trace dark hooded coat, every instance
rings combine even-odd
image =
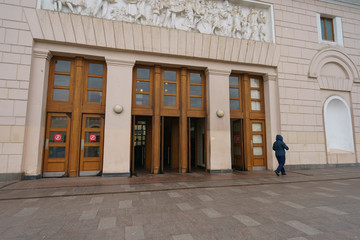
[[[285,149],[288,150],[289,150],[288,146],[283,142],[283,137],[280,135],[276,135],[276,140],[273,144],[273,150],[275,151],[275,155],[278,156],[285,156]]]

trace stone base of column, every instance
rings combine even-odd
[[[130,177],[130,173],[128,172],[124,172],[126,173],[104,173],[103,172],[102,177]]]
[[[220,169],[216,170],[207,170],[207,172],[211,174],[214,173],[231,173],[234,171],[231,169]]]

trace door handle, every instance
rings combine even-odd
[[[251,140],[251,149],[253,149],[253,140]]]
[[[45,144],[45,150],[48,150],[49,144],[49,139],[46,139]]]
[[[81,150],[85,149],[84,148],[84,139],[81,139]]]

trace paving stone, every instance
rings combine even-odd
[[[173,240],[194,240],[192,236],[190,235],[192,234],[183,234],[179,235],[176,235],[172,236]]]
[[[294,221],[290,221],[284,222],[288,225],[308,235],[314,235],[321,234],[322,232],[314,228],[296,220],[292,220]]]
[[[346,197],[352,198],[358,200],[360,200],[360,197],[356,196],[349,195]]]
[[[78,197],[74,196],[70,196],[68,197],[63,197],[63,200],[68,201],[74,200]]]
[[[223,216],[220,213],[215,210],[211,208],[204,208],[206,209],[202,209],[200,210],[210,218],[217,218]]]
[[[239,189],[235,188],[231,188],[230,190],[237,193],[245,193],[246,191]]]
[[[333,183],[333,184],[345,186],[349,186],[351,184],[348,183],[337,181],[331,183]]]
[[[272,191],[261,191],[264,193],[271,196],[278,196],[281,195]]]
[[[168,193],[169,197],[174,198],[178,198],[183,196],[176,192],[170,192]]]
[[[340,191],[335,189],[325,187],[317,187],[320,189],[328,191]]]
[[[267,204],[268,203],[272,203],[272,201],[268,200],[268,199],[260,197],[255,197],[251,198],[259,202]]]
[[[90,209],[92,210],[87,210],[83,211],[79,219],[80,220],[85,220],[94,219],[96,216],[98,212],[98,209]]]
[[[303,188],[295,185],[286,185],[285,187],[293,189],[301,189]]]
[[[246,226],[248,227],[252,227],[261,225],[261,224],[250,217],[245,215],[234,215],[236,216],[232,216]]]
[[[324,193],[322,192],[315,192],[313,193],[321,196],[323,196],[331,198],[336,197],[336,195]]]
[[[39,207],[34,207],[30,208],[24,208],[13,216],[17,217],[24,217],[32,215],[33,213],[39,209]]]
[[[92,198],[91,199],[90,204],[95,204],[102,203],[104,198],[102,197],[94,197]]]
[[[125,227],[125,239],[128,240],[136,240],[145,239],[143,228],[142,226],[128,226],[130,227]]]
[[[100,218],[100,221],[97,229],[100,230],[104,230],[114,228],[116,224],[116,217],[103,217],[105,218]]]
[[[119,204],[119,208],[131,208],[132,206],[132,200],[123,200],[125,201],[120,201]]]
[[[24,203],[33,203],[38,201],[40,199],[37,198],[33,198],[35,199],[30,199],[24,200]]]
[[[321,206],[316,208],[333,214],[338,215],[344,215],[348,213],[332,208],[327,206]]]
[[[202,201],[207,202],[209,201],[213,201],[213,200],[210,196],[206,195],[200,195],[196,196]]]
[[[279,202],[285,205],[289,206],[296,209],[302,209],[306,207],[303,206],[289,201],[281,201]]]
[[[191,206],[187,203],[177,203],[176,205],[183,211],[193,210],[193,207]]]
[[[65,194],[67,192],[65,191],[59,191],[55,192],[51,195],[54,196],[61,196]]]
[[[306,238],[302,237],[296,237],[292,238],[288,238],[287,240],[308,240]]]

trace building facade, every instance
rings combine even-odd
[[[360,151],[360,3],[352,0],[294,0],[290,1],[216,0],[211,1],[191,0],[2,0],[0,4],[0,134],[0,175],[2,181],[67,176],[128,176],[142,172],[161,173],[172,171],[183,173],[199,168],[209,172],[230,172],[234,169],[246,171],[276,168],[277,164],[272,148],[276,134],[281,134],[290,148],[287,157],[287,168],[326,167],[345,165],[359,165]]]

